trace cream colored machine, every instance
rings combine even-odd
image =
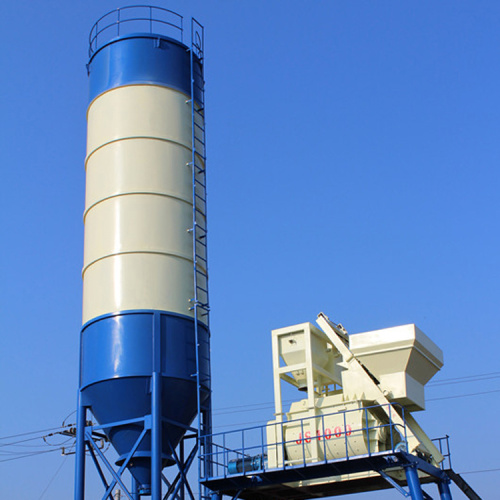
[[[290,465],[307,464],[327,460],[349,458],[390,450],[402,449],[426,459],[435,466],[443,460],[442,455],[416,422],[410,412],[425,409],[424,386],[443,365],[442,351],[420,330],[413,324],[380,330],[349,335],[343,327],[334,323],[322,313],[317,317],[318,328],[308,322],[272,331],[275,404],[275,419],[267,424],[267,456],[269,469]],[[291,404],[289,411],[283,410],[282,380],[304,392],[306,398]]]

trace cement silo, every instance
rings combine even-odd
[[[126,7],[107,14],[96,23],[91,32],[88,69],[90,93],[87,115],[86,196],[84,216],[85,233],[83,279],[83,324],[81,336],[81,356],[77,464],[75,498],[84,499],[84,447],[99,455],[92,442],[92,432],[104,432],[119,456],[114,484],[122,485],[121,474],[127,467],[134,479],[130,494],[134,499],[143,494],[162,499],[161,470],[172,463],[184,468],[174,450],[199,414],[198,434],[210,430],[210,379],[207,252],[203,55],[203,28],[192,19],[190,44],[185,44],[182,17],[165,9],[150,7]],[[85,430],[89,410],[98,424]],[[105,481],[106,495],[113,485]]]

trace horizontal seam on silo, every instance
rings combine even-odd
[[[94,264],[105,259],[113,257],[122,255],[141,254],[146,254],[166,256],[172,257],[179,258],[188,262],[192,264],[193,260],[192,257],[187,257],[183,255],[172,252],[148,251],[139,250],[135,251],[131,251],[119,252],[108,254],[92,261],[82,268],[82,278],[88,269],[88,268]],[[206,273],[206,269],[202,268],[205,273]]]
[[[161,89],[168,89],[168,90],[179,94],[185,97],[189,101],[191,96],[174,88],[169,86],[143,83],[131,83],[133,84],[128,84],[111,88],[101,93],[94,98],[89,104],[87,108],[86,118],[88,122],[88,116],[91,108],[95,101],[104,95],[115,90],[130,87],[155,87]],[[186,104],[191,104],[190,102],[186,102]]]
[[[150,136],[128,136],[114,139],[103,144],[96,148],[91,152],[87,154],[85,161],[85,172],[87,169],[87,164],[92,155],[101,149],[109,145],[122,141],[138,139],[159,140],[157,141],[167,142],[181,147],[186,150],[190,153],[192,153],[191,147],[185,145],[179,142],[169,139],[160,137]],[[197,154],[201,159],[203,157],[197,153]]]
[[[84,224],[88,213],[91,209],[105,201],[115,198],[132,195],[141,195],[156,196],[174,199],[182,202],[188,204],[191,208],[193,204],[192,197],[188,200],[174,195],[164,193],[160,193],[144,191],[139,191],[135,192],[129,192],[121,193],[105,197],[94,203],[85,209],[83,216],[83,220]]]
[[[86,322],[82,324],[81,332],[93,323],[119,316],[137,315],[138,314],[154,315],[155,313],[159,313],[163,315],[180,317],[185,319],[192,320],[192,316],[187,315],[180,313],[176,313],[168,310],[162,309],[144,309],[122,309],[115,311],[104,313],[102,315],[94,317]]]

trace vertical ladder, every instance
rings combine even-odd
[[[197,398],[198,410],[198,455],[207,457],[211,445],[203,438],[211,434],[211,394],[203,404],[202,387],[210,388],[210,353],[209,336],[200,335],[199,320],[206,324],[209,332],[209,312],[210,314],[208,287],[207,229],[206,190],[206,144],[205,121],[204,60],[204,27],[192,17],[191,24],[191,43],[190,52],[191,84],[192,150],[191,166],[192,170],[193,200],[193,222],[191,230],[193,241],[193,255],[194,295],[191,308],[194,312],[195,326]],[[207,458],[203,462],[200,457],[198,475],[200,479],[207,471]],[[210,498],[209,492],[200,483],[199,494],[200,500]],[[201,366],[208,366],[208,372],[202,373]]]

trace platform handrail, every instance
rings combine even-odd
[[[436,445],[444,459],[440,464],[440,468],[443,470],[452,469],[451,458],[451,454],[449,440],[449,436],[445,434],[445,436],[432,439],[431,441]]]
[[[337,460],[337,458],[328,458],[326,441],[332,438],[343,438],[345,450],[344,460],[349,460],[362,455],[356,455],[349,451],[349,436],[364,435],[367,443],[367,453],[362,456],[372,456],[381,452],[370,449],[370,433],[375,430],[382,430],[386,429],[390,436],[390,449],[381,451],[385,453],[395,453],[399,451],[406,451],[408,447],[406,423],[404,413],[404,409],[399,403],[392,403],[388,405],[376,405],[319,415],[305,417],[281,422],[277,421],[263,425],[257,425],[241,429],[220,432],[203,437],[211,442],[211,451],[202,458],[212,465],[212,475],[205,475],[204,479],[210,479],[216,477],[232,477],[236,474],[243,474],[264,472],[269,469],[266,462],[267,455],[272,449],[274,453],[282,454],[281,464],[276,468],[283,470],[299,466],[306,467],[321,463],[325,464]],[[368,410],[389,406],[389,421],[383,422],[369,423]],[[334,431],[325,428],[325,417],[343,414],[344,427]],[[365,412],[365,423],[358,428],[351,428],[346,423],[348,414],[355,412]],[[288,445],[301,445],[302,451],[300,458],[286,459],[285,451]],[[322,442],[323,457],[314,459],[309,453],[309,448],[313,442]],[[291,424],[300,427],[299,439],[285,439],[285,428]],[[272,442],[265,442],[267,428],[276,426],[276,440]],[[309,422],[320,422],[314,425],[318,433],[314,436],[306,436],[304,430],[308,428]],[[398,412],[404,422],[403,426],[393,421],[390,412]],[[231,463],[233,467],[233,471],[228,470]],[[255,466],[253,459],[258,459]],[[249,439],[253,435],[254,440]]]
[[[141,22],[141,32],[168,36],[177,40],[183,43],[183,16],[171,10],[160,7],[145,5],[132,5],[115,9],[105,14],[95,22],[89,34],[89,58],[102,47],[114,39],[132,33],[133,29],[127,32],[127,28],[137,26]],[[136,15],[132,14],[134,10],[138,13]],[[125,16],[130,13],[130,17]]]

